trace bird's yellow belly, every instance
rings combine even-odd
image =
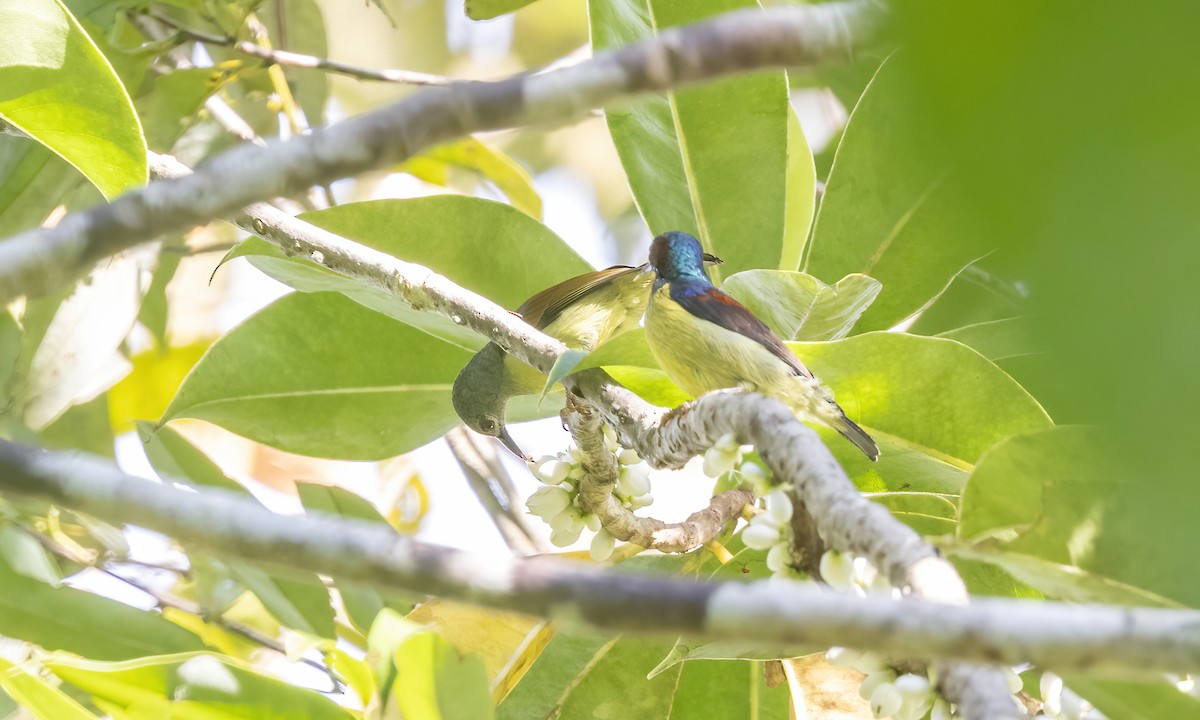
[[[766,391],[796,382],[785,365],[768,350],[755,341],[705,320],[696,318],[669,297],[667,288],[662,288],[656,292],[646,314],[646,336],[649,347],[662,368],[683,390],[695,396],[717,389],[747,386],[751,388]]]

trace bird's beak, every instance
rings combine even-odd
[[[506,427],[502,427],[498,433],[497,437],[504,446],[515,455],[526,462],[532,462],[533,458],[522,451],[510,435]]]
[[[704,253],[703,258],[704,262],[709,264],[720,265],[724,263],[722,259],[712,254],[708,253]]]

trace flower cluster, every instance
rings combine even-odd
[[[837,647],[826,652],[826,659],[832,666],[851,667],[867,675],[860,687],[860,695],[869,702],[875,718],[891,718],[895,720],[919,720],[928,714],[929,720],[949,720],[955,715],[951,705],[938,695],[930,678],[922,674],[910,673],[899,674],[879,654]],[[1005,668],[1010,690],[1014,695],[1022,690],[1022,682],[1016,672]]]
[[[852,592],[863,597],[869,594],[889,594],[898,599],[900,593],[890,583],[887,577],[883,574],[866,558],[828,549],[821,557],[819,568],[822,579],[833,588],[841,591]]]
[[[1041,711],[1036,717],[1041,718],[1053,718],[1061,720],[1105,720],[1105,716],[1077,694],[1068,688],[1064,687],[1062,679],[1053,673],[1045,672],[1041,678],[1039,688],[1040,696],[1043,704]]]
[[[755,516],[743,531],[742,538],[747,547],[758,550],[767,550],[766,564],[775,577],[792,577],[795,573],[788,563],[789,557],[788,534],[787,527],[793,513],[793,506],[783,487],[777,487],[765,496],[765,511]]]
[[[607,560],[613,552],[615,540],[601,525],[598,517],[579,508],[579,481],[583,476],[580,451],[572,446],[568,451],[554,456],[544,456],[531,464],[532,472],[545,484],[528,498],[526,505],[530,512],[546,521],[552,529],[550,540],[556,547],[566,547],[576,542],[585,528],[596,533],[590,545],[590,555],[597,563]],[[620,448],[612,430],[607,424],[604,428],[606,448],[615,454],[619,465],[619,476],[614,493],[625,508],[633,510],[651,505],[649,470],[635,451]]]
[[[743,454],[749,451],[753,446],[739,445],[734,434],[728,432],[703,454],[703,473],[711,478],[717,478],[733,470],[741,462]]]

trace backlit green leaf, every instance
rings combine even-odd
[[[146,143],[128,94],[109,63],[63,4],[55,0],[8,0],[0,5],[0,27],[5,28],[6,40],[0,47],[0,119],[16,127],[70,163],[110,198],[132,187],[145,184],[147,175]]]

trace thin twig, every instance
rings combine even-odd
[[[503,492],[493,480],[492,470],[482,456],[480,447],[472,439],[465,427],[460,426],[448,432],[445,438],[469,485],[483,506],[505,543],[518,555],[527,555],[547,550],[523,522],[515,510],[512,497],[500,497],[499,492]]]
[[[188,28],[163,14],[152,12],[150,16],[171,28],[178,36],[208,45],[227,47],[241,54],[263,60],[270,64],[293,67],[314,69],[367,81],[376,81],[419,86],[443,86],[460,81],[455,78],[413,71],[394,69],[372,69],[353,65],[326,58],[283,50],[277,50],[249,41],[240,41],[232,37],[212,34]]]
[[[53,554],[72,562],[86,566],[127,585],[154,599],[159,609],[170,608],[199,617],[206,622],[211,622],[230,632],[241,636],[263,647],[288,657],[287,650],[281,643],[251,627],[225,618],[219,613],[213,613],[199,604],[167,592],[160,591],[114,571],[107,562],[87,557],[81,557],[53,539],[21,523],[15,523],[15,527]],[[314,668],[331,678],[334,693],[342,691],[341,679],[327,666],[309,658],[301,657],[299,662]],[[178,571],[153,565],[143,565],[152,569]]]

